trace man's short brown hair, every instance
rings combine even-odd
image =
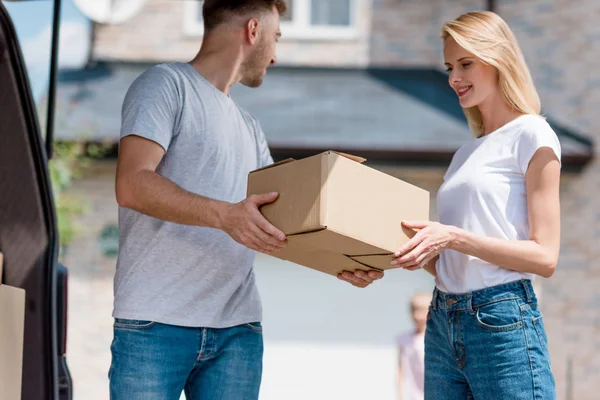
[[[210,31],[227,20],[230,16],[237,15],[244,15],[274,10],[275,7],[281,16],[286,13],[287,7],[285,0],[205,0],[203,7],[203,18],[205,31]]]

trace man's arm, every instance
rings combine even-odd
[[[285,235],[266,220],[259,211],[260,205],[272,202],[278,197],[276,193],[256,195],[236,204],[211,199],[189,192],[156,172],[156,168],[166,152],[162,146],[152,141],[136,135],[130,135],[121,139],[117,166],[116,185],[116,195],[119,205],[159,219],[181,224],[211,227],[225,231],[236,241],[252,249],[265,253],[269,253],[284,246],[285,242]]]

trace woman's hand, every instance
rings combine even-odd
[[[418,230],[415,236],[406,243],[394,254],[395,258],[391,263],[392,265],[409,270],[416,270],[422,268],[441,253],[442,251],[450,245],[456,236],[455,227],[444,225],[437,222],[425,221],[402,221],[403,226],[411,229]]]

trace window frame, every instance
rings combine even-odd
[[[294,0],[293,5],[292,16],[294,17],[292,21],[281,20],[282,41],[291,40],[354,40],[359,37],[358,26],[360,0],[349,0],[350,14],[350,24],[346,26],[328,25],[311,25],[311,14],[312,0]],[[184,31],[187,36],[204,36],[204,27],[203,22],[198,21],[198,17],[203,1],[186,1],[184,9]]]
[[[204,2],[196,0],[194,1],[187,0],[184,4],[184,31],[187,36],[204,36],[204,25],[203,21],[199,22],[197,17],[201,11],[201,8]]]
[[[328,25],[311,25],[312,0],[295,0],[293,4],[292,16],[294,17],[292,21],[281,21],[282,39],[307,39],[330,40],[352,40],[358,38],[358,29],[357,25],[358,17],[358,0],[349,0],[350,16],[350,22],[348,26]]]

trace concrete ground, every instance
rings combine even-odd
[[[410,327],[406,306],[408,298],[415,290],[429,288],[432,280],[423,272],[394,271],[369,289],[363,290],[352,287],[326,275],[268,257],[258,255],[256,270],[264,306],[264,333],[265,343],[264,372],[260,400],[343,399],[349,400],[370,399],[391,400],[395,398],[395,355],[394,338],[401,331]],[[107,374],[110,363],[110,343],[112,339],[112,274],[101,271],[84,271],[72,266],[69,288],[68,362],[73,376],[75,400],[108,400],[108,381]]]

